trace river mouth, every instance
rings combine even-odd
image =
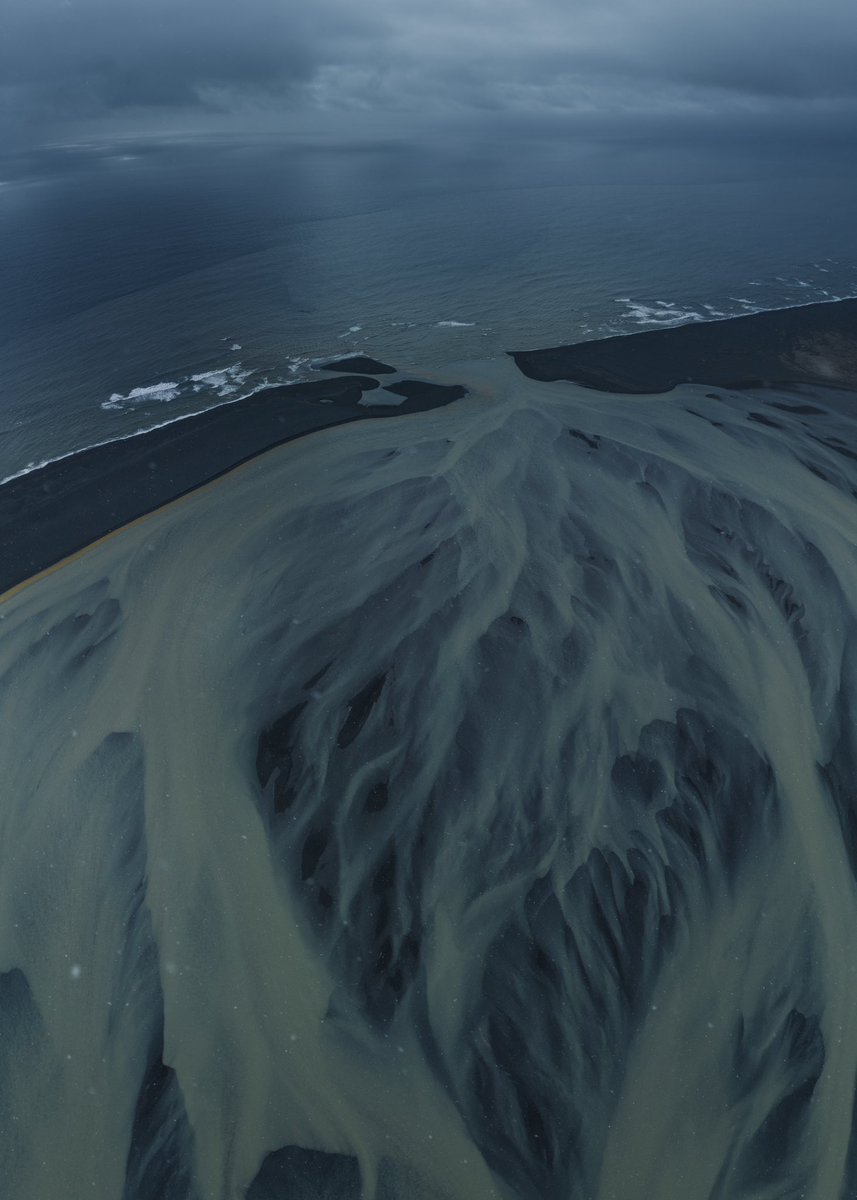
[[[18,1115],[3,1135],[0,1166],[13,1194],[148,1197],[533,1197],[666,1198],[849,1194],[857,1182],[852,1121],[857,1035],[852,1003],[857,945],[855,768],[857,464],[854,392],[813,379],[744,390],[701,381],[639,396],[526,377],[509,358],[454,366],[424,382],[460,390],[439,408],[352,420],[273,447],[56,562],[0,602],[0,754],[4,783],[0,893],[0,1111]]]

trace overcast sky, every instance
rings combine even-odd
[[[301,0],[0,0],[0,130],[7,141],[35,144],[101,131],[107,134],[200,131],[271,130],[363,136],[457,126],[537,130],[649,131],[668,137],[679,131],[769,129],[780,137],[849,139],[857,136],[857,0]]]

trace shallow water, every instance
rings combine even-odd
[[[444,410],[333,429],[277,449],[98,544],[0,604],[0,848],[0,1120],[0,1173],[11,1195],[147,1198],[348,1197],[657,1200],[855,1196],[857,1157],[851,1123],[857,1065],[857,846],[854,811],[857,543],[854,397],[845,392],[739,394],[684,387],[664,396],[625,398],[525,380],[508,360],[473,363],[448,375],[472,394]]]

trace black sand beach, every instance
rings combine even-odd
[[[340,378],[267,389],[247,398],[165,425],[134,437],[92,448],[49,464],[0,486],[0,593],[125,524],[156,509],[272,447],[319,430],[358,420],[418,412],[461,398],[465,389],[435,387],[405,380],[394,386],[400,401],[372,405],[371,392],[379,387],[377,379],[351,375]]]
[[[405,379],[385,385],[383,391],[402,400],[373,403],[367,396],[380,382],[364,374],[271,389],[128,439],[90,449],[40,468],[0,486],[0,593],[107,534],[275,446],[311,432],[357,420],[420,412],[461,398],[466,389]],[[857,388],[857,300],[819,304],[548,349],[510,353],[518,368],[530,379],[541,381],[567,380],[601,391],[634,394],[658,393],[688,381],[736,389],[813,384]],[[387,375],[396,369],[365,355],[326,364],[330,371],[358,370]]]
[[[630,394],[666,392],[680,383],[698,383],[729,388],[766,388],[817,383],[828,386],[857,387],[857,300],[845,300],[752,314],[742,317],[691,324],[554,348],[511,352],[516,363],[528,378],[541,381],[565,380],[602,391]]]

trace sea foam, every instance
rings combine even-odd
[[[154,403],[167,403],[193,395],[209,393],[218,398],[224,398],[234,395],[243,383],[255,373],[254,369],[246,368],[240,362],[203,372],[196,373],[176,381],[160,382],[151,385],[134,387],[127,393],[114,392],[100,407],[106,411],[124,411]]]

